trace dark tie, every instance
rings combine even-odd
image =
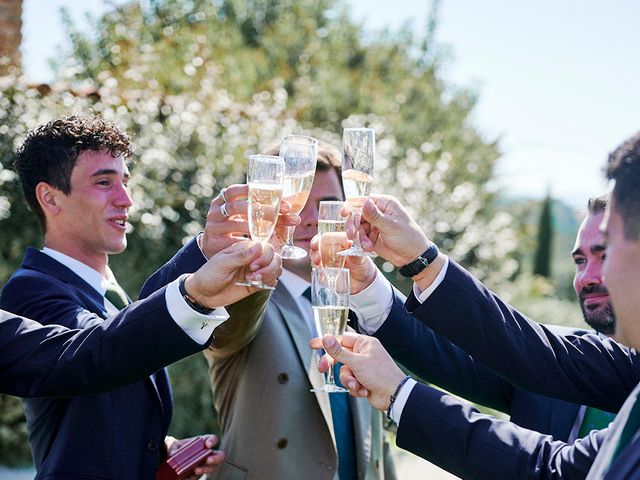
[[[119,310],[121,310],[126,307],[129,303],[128,297],[124,291],[117,282],[113,281],[108,284],[104,297],[108,300]]]
[[[631,440],[638,431],[640,427],[640,402],[636,396],[635,404],[630,408],[629,415],[622,429],[621,435],[615,448],[613,451],[609,465],[613,464],[615,460],[618,456],[630,442]]]
[[[338,457],[339,480],[344,480],[357,479],[357,471],[355,441],[353,426],[352,414],[349,403],[348,394],[344,393],[329,394]],[[334,365],[334,375],[336,384],[342,386],[339,378],[341,362]],[[311,287],[309,287],[303,292],[303,296],[311,302]]]

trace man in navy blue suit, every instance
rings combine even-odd
[[[128,211],[132,204],[127,185],[129,176],[126,160],[130,153],[130,138],[113,125],[98,118],[85,118],[73,116],[54,120],[29,132],[16,156],[16,167],[27,203],[38,218],[44,230],[44,249],[27,249],[21,268],[15,272],[4,287],[0,301],[2,308],[46,324],[57,324],[70,328],[88,328],[119,312],[128,302],[128,297],[117,284],[108,264],[108,256],[125,249]],[[100,395],[24,400],[30,442],[38,477],[121,478],[154,479],[158,463],[184,443],[167,436],[172,409],[170,384],[165,370],[161,369],[144,379]],[[214,303],[198,294],[201,280],[197,275],[182,275],[166,291],[168,312],[183,308],[199,312],[204,317],[186,331],[195,342],[205,343],[212,334],[207,325],[220,323],[228,318],[224,305],[247,296],[255,290],[234,287],[234,278],[225,279],[224,285],[231,288],[226,302]],[[266,299],[259,294],[247,298],[245,315],[261,315]],[[223,458],[213,452],[196,471],[198,475],[211,472]],[[209,258],[215,254],[204,233],[202,254]],[[264,274],[245,267],[234,276],[239,277]],[[275,282],[279,269],[272,269],[268,282]],[[206,446],[213,447],[217,439],[209,435]],[[186,274],[194,272],[189,265],[182,265]],[[165,268],[176,269],[173,262]]]
[[[589,438],[598,438],[596,459],[587,478],[638,478],[640,474],[640,440],[637,435],[640,424],[640,404],[637,400],[640,375],[636,348],[640,347],[640,325],[637,321],[640,299],[636,293],[640,271],[640,132],[613,152],[609,158],[608,175],[616,183],[603,224],[607,256],[604,272],[617,316],[616,338],[633,349],[593,335],[563,337],[533,322],[506,304],[451,260],[445,269],[447,261],[428,240],[395,199],[383,196],[365,206],[363,216],[368,223],[364,228],[363,246],[373,249],[392,262],[410,272],[414,282],[414,291],[405,306],[416,318],[452,341],[514,383],[548,394],[610,410],[622,407],[618,416],[606,433],[592,433]],[[341,376],[354,390],[359,388],[357,378],[371,389],[363,391],[381,408],[388,408],[390,417],[399,422],[398,443],[424,456],[429,456],[429,428],[418,409],[439,404],[426,387],[404,377],[375,340],[362,336],[349,336],[342,344],[358,354],[353,354],[338,346],[332,337],[325,340],[325,349],[350,366]],[[483,443],[489,438],[489,431],[481,432],[483,420],[474,425],[471,416],[458,415],[451,423],[462,431],[467,449],[490,452]],[[555,465],[564,448],[547,442],[551,454],[546,456],[546,466]],[[515,435],[501,443],[506,448],[518,449]],[[596,291],[589,304],[600,302]]]

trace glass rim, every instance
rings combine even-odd
[[[263,161],[267,163],[284,163],[284,157],[280,156],[268,155],[256,154],[252,154],[247,158],[251,159]]]
[[[287,139],[294,139],[307,140],[309,144],[313,145],[317,145],[319,141],[315,138],[310,136],[297,134],[286,134],[288,135],[284,135],[281,139],[281,142],[284,142],[286,138]],[[300,142],[298,143],[302,143],[304,142]]]
[[[335,205],[340,204],[344,204],[347,202],[344,200],[322,200],[319,202],[319,206],[323,204],[328,205]]]
[[[343,272],[347,272],[347,275],[350,275],[350,271],[349,268],[344,267],[340,268],[336,267],[325,267],[319,266],[321,267],[313,267],[312,269],[312,273],[315,272],[320,272],[328,270],[330,270],[334,272],[338,272],[338,274],[342,274]]]
[[[350,131],[371,131],[375,133],[375,131],[373,128],[365,127],[345,127],[344,129],[343,127],[343,132]]]

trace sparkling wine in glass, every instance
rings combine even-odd
[[[318,148],[318,141],[311,137],[299,135],[287,135],[281,140],[280,155],[284,158],[285,166],[283,198],[291,204],[293,213],[299,215],[306,203],[312,186],[315,173]],[[293,241],[294,226],[287,226],[285,242],[280,254],[283,259],[294,259],[303,258],[308,255],[304,249],[294,246]]]
[[[284,162],[282,158],[277,156],[253,155],[249,157],[247,176],[248,186],[248,217],[249,229],[252,240],[266,243],[271,236],[277,223],[280,204],[283,192],[284,170]],[[266,289],[274,288],[256,280],[248,282],[237,282],[238,285],[251,286]]]
[[[337,253],[349,247],[349,243],[345,229],[346,219],[342,215],[342,211],[345,205],[343,201],[322,201],[319,203],[318,216],[319,250],[321,257],[321,264],[326,269],[342,269],[345,263],[346,257]]]
[[[330,334],[340,338],[343,334],[348,320],[350,296],[349,269],[336,269],[331,276],[327,274],[327,269],[320,268],[312,270],[311,293],[312,308],[318,335]],[[348,391],[335,384],[333,364],[325,374],[325,384],[310,391],[314,392],[341,393]],[[329,287],[333,282],[333,288]]]
[[[359,226],[362,207],[370,194],[372,182],[375,157],[375,133],[373,129],[365,128],[345,128],[343,132],[343,156],[342,173],[343,185],[347,204],[355,218],[356,224]],[[375,256],[375,254],[363,251],[359,237],[359,231],[357,231],[352,245],[349,249],[341,251],[338,255],[355,256]]]

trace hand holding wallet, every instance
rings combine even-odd
[[[212,452],[212,450],[206,447],[205,442],[206,437],[201,436],[193,438],[188,442],[183,445],[162,463],[160,465],[156,474],[156,480],[183,480],[193,475],[196,468],[201,465]]]

